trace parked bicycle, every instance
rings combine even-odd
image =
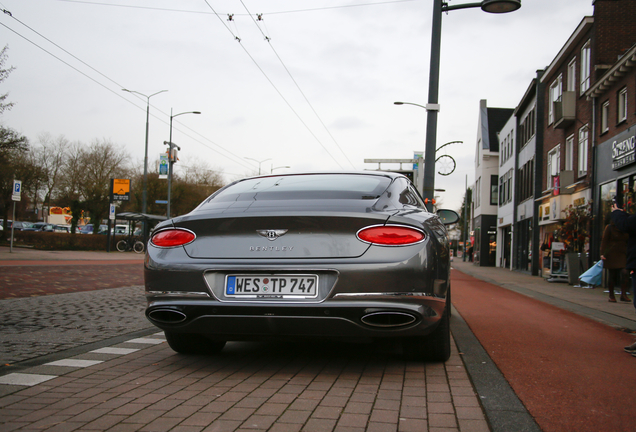
[[[133,251],[137,253],[143,253],[145,250],[145,244],[142,237],[138,236],[130,236],[117,242],[116,247],[118,251],[123,252]]]

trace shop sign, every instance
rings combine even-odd
[[[581,207],[585,205],[586,204],[586,200],[585,197],[583,197],[573,200],[573,206],[576,207]]]
[[[636,162],[636,131],[627,131],[627,134],[620,134],[612,143],[612,170],[618,170],[618,169]]]

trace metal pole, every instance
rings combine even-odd
[[[426,202],[430,203],[429,210],[433,211],[433,206],[432,202],[434,198],[435,180],[435,165],[437,124],[439,83],[440,63],[441,35],[442,0],[434,0],[431,43],[431,50],[429,78],[429,89],[427,109],[427,124],[426,139],[424,161],[424,174],[423,197]]]
[[[14,200],[13,205],[13,209],[12,224],[11,229],[10,248],[10,253],[13,253],[14,230],[15,223],[16,221],[15,214],[16,202]]]
[[[171,107],[170,125],[169,142],[169,154],[168,161],[169,165],[168,182],[167,206],[167,218],[170,219],[171,209],[171,192],[172,170],[172,164],[173,166],[172,157],[172,150],[173,148],[172,137],[173,111]]]
[[[145,146],[144,169],[143,180],[142,203],[142,212],[144,215],[147,211],[147,184],[148,162],[148,150],[149,128],[149,101],[150,97],[147,98],[147,103],[145,141]],[[145,221],[144,224],[144,236],[146,235],[145,230]]]
[[[468,209],[467,192],[467,176],[466,174],[465,185],[465,191],[464,214],[464,223],[463,238],[464,236],[463,243],[464,244],[463,251],[464,251],[463,256],[463,261],[465,262],[466,261],[467,249],[467,226],[468,212],[467,207]]]

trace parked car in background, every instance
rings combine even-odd
[[[55,225],[53,224],[48,223],[44,222],[37,222],[33,224],[36,231],[43,232],[53,232],[54,230]]]
[[[34,223],[30,222],[18,221],[16,221],[11,225],[14,231],[33,231],[37,230],[34,227]],[[13,221],[9,221],[10,223]]]
[[[114,228],[114,234],[117,235],[128,235],[129,233],[129,229],[128,225],[116,225]]]
[[[148,243],[144,278],[148,304],[146,315],[153,324],[162,329],[171,348],[180,353],[212,353],[221,351],[227,341],[278,338],[338,338],[350,341],[399,340],[408,357],[444,362],[450,355],[450,316],[451,310],[450,247],[446,225],[458,222],[459,215],[451,210],[428,211],[415,188],[405,176],[394,173],[368,171],[355,173],[318,173],[262,176],[237,181],[214,193],[190,213],[158,224]]]
[[[70,225],[54,225],[54,232],[69,233],[71,232],[71,228]]]
[[[79,227],[78,228],[80,234],[93,234],[95,233],[94,226],[93,224],[86,224],[86,225]],[[102,230],[103,231],[107,230],[107,225],[103,224],[98,226],[99,227],[97,231],[99,234]]]

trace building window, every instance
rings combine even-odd
[[[569,91],[576,92],[576,59],[574,59],[569,63],[567,71],[567,90]]]
[[[509,203],[512,201],[512,186],[513,170],[511,169],[507,172],[506,177],[507,175],[506,184],[506,191],[507,193],[506,198],[506,202]]]
[[[560,144],[555,147],[548,153],[547,164],[547,189],[553,189],[552,177],[558,175],[560,168]]]
[[[582,48],[581,51],[581,59],[580,82],[580,89],[581,93],[585,92],[590,86],[591,55],[591,45],[589,39]]]
[[[565,146],[565,170],[573,170],[573,159],[574,135],[571,135],[571,136],[567,138]]]
[[[624,88],[619,91],[618,95],[617,120],[619,123],[625,121],[627,118],[627,88]]]
[[[609,114],[609,101],[605,101],[602,105],[601,107],[600,120],[601,124],[600,127],[601,129],[601,133],[606,133],[609,129],[609,120],[608,122]]]
[[[549,96],[549,105],[548,109],[549,113],[549,124],[552,124],[555,120],[555,103],[561,101],[562,91],[562,75],[558,75],[560,76],[550,85]]]
[[[517,186],[517,189],[519,193],[518,202],[522,202],[529,198],[531,198],[533,193],[534,167],[534,159],[527,162],[518,170],[518,174],[516,182]]]
[[[522,147],[534,136],[535,122],[535,109],[530,110],[519,126],[519,132],[520,144]]]
[[[490,205],[494,205],[496,206],[498,202],[498,176],[496,175],[491,175],[490,196]]]
[[[481,192],[481,177],[479,177],[476,182],[475,191],[475,208],[479,208],[480,206]]]
[[[588,137],[589,133],[586,125],[579,130],[579,136],[578,159],[578,176],[580,177],[586,175],[587,171],[588,151]]]

